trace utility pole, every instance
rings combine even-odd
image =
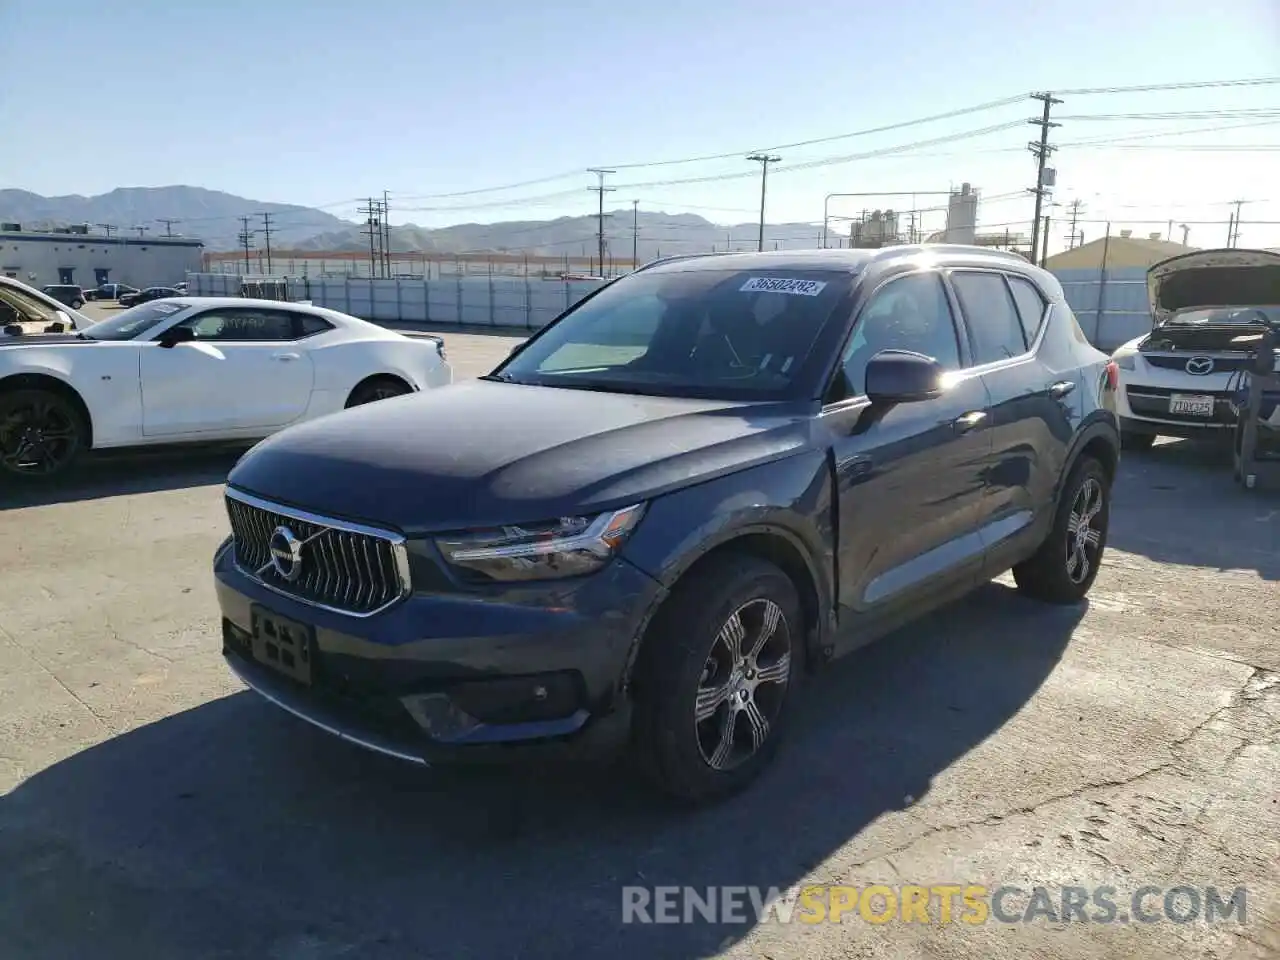
[[[116,225],[109,223],[97,223],[94,225],[103,229],[107,239],[111,239],[112,232],[118,229]]]
[[[244,263],[245,273],[248,274],[250,270],[250,253],[253,243],[253,232],[250,228],[251,216],[241,216],[242,228],[238,238],[244,253]]]
[[[1046,171],[1046,162],[1049,154],[1053,149],[1048,142],[1050,129],[1061,125],[1050,121],[1051,107],[1064,101],[1053,97],[1050,92],[1032,94],[1031,98],[1043,102],[1042,116],[1038,119],[1030,119],[1029,123],[1040,127],[1040,140],[1029,144],[1029,148],[1037,160],[1037,184],[1031,191],[1036,197],[1031,242],[1032,259],[1034,260],[1040,235],[1042,208],[1044,196],[1056,176],[1053,171]],[[1046,184],[1046,172],[1050,174],[1050,183]]]
[[[617,171],[599,168],[589,168],[588,172],[596,174],[598,181],[598,185],[589,189],[598,194],[598,228],[597,237],[598,243],[599,269],[602,275],[604,270],[605,242],[604,222],[605,218],[604,211],[604,196],[606,192],[612,192],[613,188],[608,188],[604,186],[606,176],[614,173]]]
[[[271,275],[273,271],[272,265],[270,240],[271,232],[271,214],[263,211],[260,215],[263,221],[263,226],[262,231],[264,235],[264,242],[266,258],[266,271],[267,275]]]
[[[383,241],[383,247],[384,277],[392,276],[389,212],[389,193],[384,189],[382,205]]]
[[[172,229],[172,225],[183,221],[175,219],[161,218],[157,218],[157,222],[164,225],[166,231],[165,235],[168,239],[173,237]]]
[[[771,163],[781,162],[781,157],[776,155],[762,154],[751,154],[747,159],[761,164],[762,177],[761,182],[760,216],[758,238],[758,251],[763,251],[764,247],[765,212],[766,208],[767,174],[768,168]]]
[[[633,272],[637,268],[638,264],[638,206],[639,200],[633,200],[633,245],[632,268]]]
[[[1180,228],[1182,231],[1182,243],[1184,246],[1188,245],[1189,229],[1191,228],[1186,224],[1179,224]]]
[[[1074,249],[1079,243],[1081,239],[1077,229],[1079,217],[1083,211],[1083,204],[1081,200],[1075,199],[1069,204],[1070,230],[1068,237],[1068,249]]]
[[[1241,219],[1241,208],[1243,204],[1250,201],[1244,200],[1234,200],[1235,212],[1233,220],[1233,226],[1229,228],[1229,241],[1228,246],[1233,248],[1238,245]]]
[[[151,228],[139,225],[132,228],[137,231],[140,238],[144,238],[145,233]]]
[[[366,227],[361,232],[369,237],[369,274],[371,279],[375,276],[380,258],[378,249],[381,245],[382,236],[381,219],[380,215],[381,207],[380,203],[370,196],[365,207],[360,208],[360,212],[366,215]]]

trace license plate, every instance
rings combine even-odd
[[[253,656],[255,660],[305,685],[311,685],[314,644],[314,631],[312,627],[284,617],[256,605],[251,608],[251,639]]]
[[[1213,417],[1215,406],[1214,397],[1206,395],[1193,395],[1175,394],[1170,397],[1169,404],[1169,413],[1201,417]]]

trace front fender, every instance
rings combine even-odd
[[[651,502],[646,514],[624,549],[625,558],[669,589],[699,560],[719,547],[754,533],[779,537],[791,546],[806,566],[817,595],[819,639],[824,639],[830,627],[834,581],[834,533],[832,489],[824,453],[812,449],[667,494]]]

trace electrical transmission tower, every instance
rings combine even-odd
[[[1050,92],[1032,94],[1031,98],[1043,102],[1042,117],[1030,119],[1029,123],[1040,127],[1040,139],[1029,144],[1029,149],[1037,160],[1037,178],[1036,187],[1028,189],[1036,198],[1031,240],[1031,254],[1033,263],[1038,253],[1042,218],[1042,210],[1044,198],[1056,181],[1056,171],[1046,168],[1047,159],[1054,148],[1048,142],[1050,129],[1061,125],[1050,121],[1051,107],[1064,101],[1053,97]]]
[[[369,196],[365,206],[360,208],[359,212],[365,216],[365,227],[360,233],[369,237],[369,265],[371,278],[382,273],[378,266],[384,263],[383,249],[384,243],[383,223],[384,219],[383,203]]]
[[[96,223],[95,225],[103,229],[107,239],[111,239],[112,232],[118,229],[116,225],[109,223]]]
[[[266,258],[266,271],[267,275],[271,275],[273,271],[272,266],[270,238],[272,229],[271,224],[271,214],[267,212],[263,212],[257,215],[262,218],[263,224],[262,230],[264,237],[264,243]]]
[[[598,179],[598,185],[589,189],[598,194],[598,228],[597,232],[598,248],[598,271],[602,277],[604,273],[604,262],[606,241],[605,236],[605,230],[604,197],[607,192],[612,192],[614,188],[605,187],[605,177],[617,171],[598,168],[589,168],[589,172],[596,174]]]
[[[244,254],[244,267],[246,274],[250,271],[250,257],[251,251],[254,245],[254,231],[250,228],[251,216],[241,216],[239,218],[242,224],[242,229],[237,237]]]
[[[165,228],[165,236],[168,238],[173,238],[172,227],[175,224],[183,222],[177,219],[161,218],[157,218],[157,222],[163,224]]]

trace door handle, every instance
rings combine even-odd
[[[287,352],[283,353],[273,354],[272,359],[282,362],[294,361],[300,359],[300,354],[291,352]]]
[[[964,433],[969,431],[981,425],[986,419],[987,414],[983,411],[973,411],[957,417],[952,423],[957,432]]]
[[[1070,394],[1076,387],[1076,382],[1071,380],[1066,380],[1052,384],[1049,389],[1050,394],[1056,398],[1061,398]]]

